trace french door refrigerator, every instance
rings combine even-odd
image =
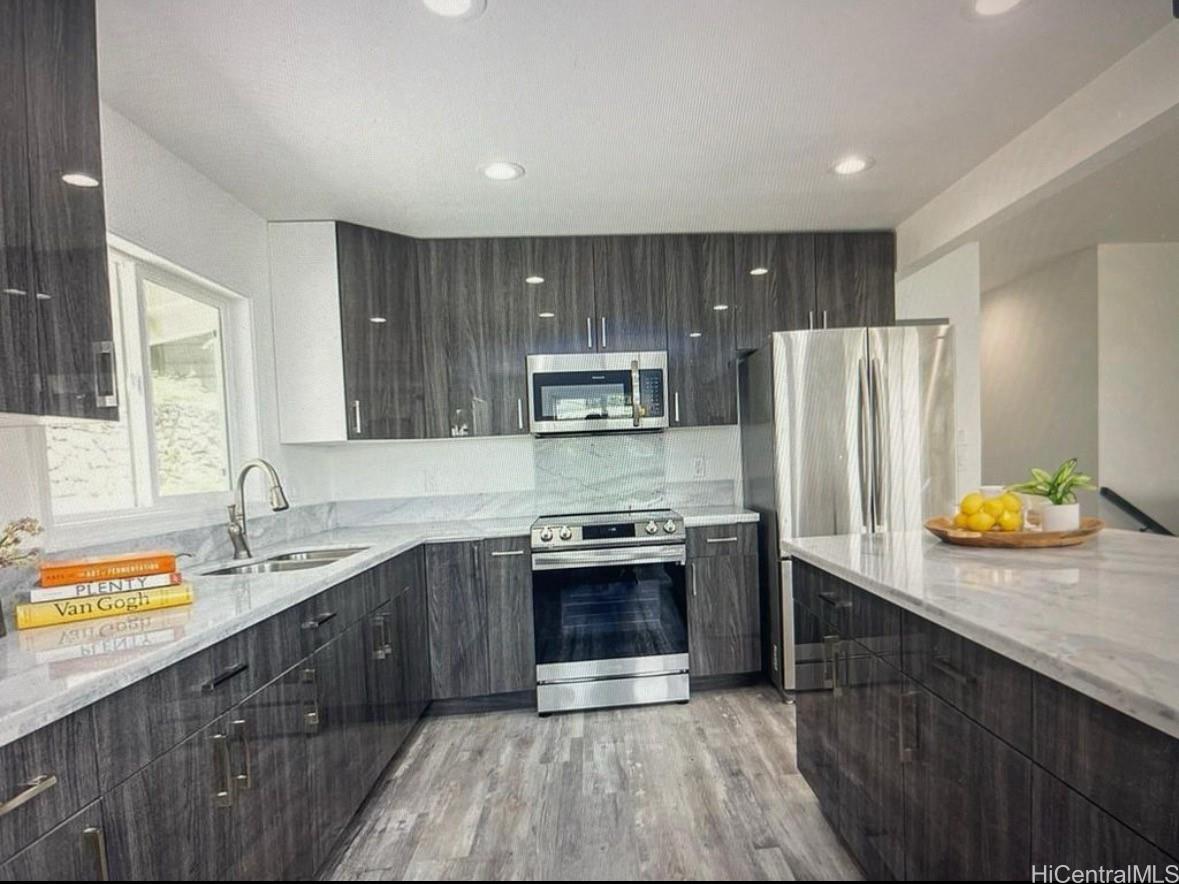
[[[791,564],[786,544],[793,538],[839,534],[863,534],[920,528],[925,518],[951,510],[956,496],[953,327],[939,324],[772,333],[765,346],[740,360],[738,378],[745,505],[759,513],[761,584],[767,588],[768,670],[781,690],[805,690],[822,682],[822,643],[795,642]]]

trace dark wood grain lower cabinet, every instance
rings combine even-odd
[[[101,802],[95,802],[80,811],[0,865],[0,881],[104,881],[116,876],[110,867],[106,846],[103,812]]]
[[[402,744],[430,703],[432,692],[427,589],[423,574],[408,590],[393,600],[391,630],[394,640],[396,668],[400,678],[400,688],[397,695],[398,704],[395,710],[395,734],[398,745]]]
[[[871,881],[905,878],[905,846],[904,789],[900,751],[900,730],[901,698],[907,688],[902,673],[851,640],[841,642],[836,660],[835,715],[838,779],[838,830]]]
[[[488,674],[487,637],[488,619],[485,596],[480,575],[481,552],[478,543],[447,543],[427,546],[425,557],[428,591],[430,660],[434,700],[479,696],[490,693],[490,680]]]
[[[486,601],[487,623],[488,693],[498,693],[533,689],[536,683],[534,630],[532,604],[532,580],[529,537],[489,538],[481,542],[481,574]]]
[[[1028,879],[1030,866],[1032,764],[1029,759],[923,688],[910,681],[901,701],[899,759],[904,759],[905,876],[912,880],[1003,880]]]
[[[1112,816],[1042,769],[1034,767],[1032,782],[1032,868],[1065,864],[1075,868],[1117,868],[1129,866],[1155,866],[1160,872],[1175,860]]]
[[[227,719],[220,718],[182,742],[103,796],[107,849],[113,877],[134,880],[220,880],[228,875],[232,866],[235,787],[230,750],[231,737]]]
[[[692,676],[704,676],[757,672],[762,666],[760,600],[757,557],[749,555],[718,555],[689,559],[689,577],[688,612],[689,641]]]
[[[371,769],[371,721],[366,679],[368,648],[365,643],[365,634],[358,621],[318,650],[306,663],[300,677],[309,686],[307,696],[315,698],[303,717],[312,732],[309,740],[307,765],[310,781],[307,798],[310,810],[310,830],[313,839],[312,868],[319,869],[367,792],[371,782],[365,778]]]
[[[795,695],[797,747],[796,752],[798,769],[817,796],[822,812],[834,826],[838,824],[839,810],[839,782],[836,697],[834,679],[835,654],[839,637],[825,630],[818,617],[806,607],[796,601],[794,611],[796,641],[806,641],[810,646],[817,637],[819,660],[806,662],[807,668],[798,675],[810,677],[818,670],[818,684],[809,689],[799,689]]]

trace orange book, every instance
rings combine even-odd
[[[40,586],[45,587],[55,587],[101,580],[111,580],[176,572],[176,555],[162,551],[149,551],[97,557],[68,561],[45,561],[40,564]]]

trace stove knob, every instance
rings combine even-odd
[[[553,538],[553,533],[552,528],[546,527],[541,529],[539,535],[542,542],[550,542]]]
[[[646,524],[645,529],[647,534],[652,535],[657,533],[659,529],[658,526],[653,519]]]
[[[562,526],[559,532],[559,536],[561,540],[567,541],[571,539],[573,535],[573,531],[567,526]]]
[[[677,529],[677,523],[673,520],[669,519],[664,525],[664,531],[669,534],[675,533]]]

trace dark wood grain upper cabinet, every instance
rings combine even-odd
[[[594,349],[593,332],[596,314],[594,295],[593,256],[592,239],[577,237],[556,237],[552,238],[527,238],[519,241],[521,259],[520,278],[516,280],[517,292],[527,306],[527,317],[530,331],[527,352],[531,354],[552,354],[582,352]]]
[[[44,413],[68,417],[118,419],[117,390],[103,197],[94,3],[71,0],[38,0],[22,3],[28,131],[28,188],[32,235],[35,299],[43,382],[41,405]],[[77,186],[64,182],[63,174],[88,175],[98,186]]]
[[[816,327],[886,326],[895,323],[895,235],[892,231],[869,232],[824,233],[815,235],[816,303]]]
[[[497,693],[534,689],[536,682],[534,631],[533,627],[531,559],[529,552],[529,536],[487,539],[480,543],[482,559],[481,570],[486,598],[489,693]]]
[[[735,288],[733,304],[736,346],[737,350],[754,350],[764,345],[769,334],[775,331],[792,331],[813,327],[815,306],[815,240],[813,234],[737,234],[734,238]]]
[[[409,439],[425,437],[421,307],[418,295],[415,243],[411,238],[342,222],[336,224],[348,439]]]
[[[733,323],[734,314],[733,237],[727,234],[667,236],[663,245],[665,266],[667,347],[669,355],[670,416],[673,427],[736,424],[736,376]]]
[[[667,346],[667,330],[665,315],[668,283],[663,255],[670,237],[655,235],[596,237],[593,242],[594,258],[595,300],[598,315],[594,330],[595,349],[610,351],[634,351],[665,350]]]
[[[446,373],[445,401],[449,404],[447,436],[502,435],[527,432],[525,413],[526,398],[525,361],[531,332],[528,298],[521,284],[525,276],[520,239],[431,240],[421,244],[422,299],[427,339],[427,398],[434,396],[439,374]]]
[[[35,321],[36,313],[32,272],[28,179],[24,41],[20,2],[0,3],[0,412],[34,414],[40,411],[39,391],[41,383]]]

